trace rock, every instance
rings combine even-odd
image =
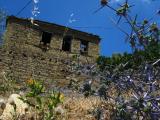
[[[75,78],[72,78],[71,80],[76,83],[79,81]]]
[[[17,94],[12,94],[8,99],[7,103],[6,104],[3,112],[1,116],[0,117],[1,120],[10,120],[14,118],[14,120],[16,116],[20,117],[25,115],[29,108],[29,106],[20,99],[19,99],[21,96]]]
[[[59,105],[59,106],[55,108],[56,115],[57,114],[63,115],[65,112],[62,106],[63,105]]]
[[[14,108],[11,104],[7,103],[6,106],[6,107],[3,112],[1,116],[0,115],[0,120],[12,120],[13,118],[14,113],[15,115]]]
[[[0,97],[0,108],[4,110],[6,102],[6,100],[5,99],[1,99]]]
[[[0,115],[2,115],[3,111],[4,110],[6,106],[6,102],[5,99],[0,98]]]
[[[66,80],[70,80],[71,78],[67,76],[66,79]]]

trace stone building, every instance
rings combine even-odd
[[[72,60],[73,61],[74,56],[79,56],[77,61],[84,64],[87,62],[94,63],[96,59],[99,55],[99,47],[100,39],[98,36],[76,30],[63,26],[51,23],[40,21],[35,19],[33,24],[31,20],[27,19],[18,18],[13,16],[8,16],[6,24],[7,24],[4,43],[0,50],[1,55],[0,60],[0,72],[5,72],[10,78],[15,80],[24,81],[30,77],[37,79],[46,80],[53,80],[63,79],[67,77],[71,73],[68,73],[68,67]]]

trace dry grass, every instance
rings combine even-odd
[[[74,97],[72,98],[66,98],[65,103],[64,101],[64,106],[67,111],[66,112],[66,120],[95,120],[95,116],[92,113],[95,109],[101,107],[105,107],[106,111],[106,120],[109,120],[110,113],[109,110],[110,112],[113,108],[113,105],[111,103],[107,102],[105,102],[98,97],[90,97],[86,98],[82,97],[78,97],[74,98]]]

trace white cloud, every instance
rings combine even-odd
[[[110,0],[110,3],[119,3],[125,1],[123,0]]]

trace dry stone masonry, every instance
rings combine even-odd
[[[5,72],[9,78],[19,81],[24,81],[31,77],[42,80],[60,80],[65,78],[70,75],[69,70],[69,64],[72,60],[75,55],[80,56],[78,61],[85,64],[86,62],[94,63],[96,59],[99,55],[99,47],[100,39],[98,36],[83,32],[62,26],[55,24],[50,23],[37,20],[34,21],[34,24],[31,23],[31,20],[27,19],[18,18],[10,15],[7,19],[7,24],[4,42],[3,46],[0,49],[0,71],[1,73]],[[1,75],[0,78],[1,80]]]

